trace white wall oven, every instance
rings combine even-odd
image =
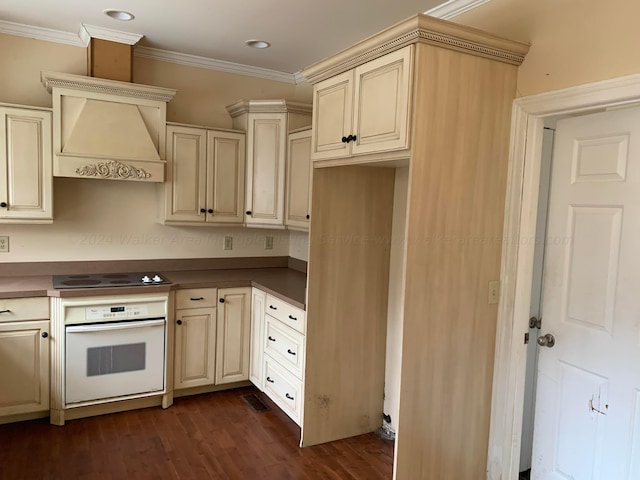
[[[141,295],[105,296],[63,299],[61,315],[64,323],[63,368],[63,395],[65,408],[166,393],[165,357],[167,338],[167,314],[168,294]]]

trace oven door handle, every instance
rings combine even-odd
[[[107,323],[87,325],[80,325],[66,326],[66,333],[82,333],[89,332],[110,331],[137,328],[142,328],[160,326],[164,326],[166,320],[162,319],[155,320],[135,321],[129,322]]]

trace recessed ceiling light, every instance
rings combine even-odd
[[[248,40],[244,42],[247,45],[254,48],[261,49],[267,48],[271,46],[272,45],[268,42],[261,40]]]
[[[114,19],[124,21],[129,21],[134,19],[135,17],[134,15],[128,12],[120,10],[111,9],[107,9],[103,11],[104,14]]]

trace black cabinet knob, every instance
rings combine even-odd
[[[7,207],[7,203],[5,202],[0,202],[0,207],[5,208]]]
[[[225,302],[224,298],[220,298],[219,301],[221,303],[225,303]]]
[[[274,383],[274,379],[273,381],[270,377],[268,377],[266,378],[267,382],[272,383]]]
[[[48,337],[48,333],[46,332],[42,332],[41,336],[43,337],[41,338],[46,338]]]
[[[273,310],[277,310],[277,307],[273,306],[274,305],[269,305],[269,308]]]
[[[268,336],[268,340],[274,342],[276,341],[276,339],[270,336]]]
[[[296,354],[296,352],[294,352],[290,349],[288,349],[287,352],[288,354],[293,355],[295,356]]]
[[[182,320],[177,320],[177,322],[175,322],[179,325],[182,325]]]
[[[310,215],[308,213],[306,216],[306,219],[310,219]]]
[[[207,213],[212,214],[214,213],[213,209],[209,209],[208,208]]]
[[[343,144],[344,143],[348,143],[350,136],[348,137],[343,136],[341,140]]]
[[[288,393],[285,394],[285,395],[287,399],[291,400],[295,400],[293,399],[295,398]]]
[[[355,141],[357,140],[357,136],[355,135],[352,136],[352,141],[356,142]]]
[[[207,211],[203,208],[201,208],[200,211],[200,213],[204,213]]]
[[[248,215],[250,215],[253,213],[249,210],[245,212],[247,216]]]

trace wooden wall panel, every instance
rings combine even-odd
[[[302,445],[307,446],[374,431],[382,425],[389,265],[395,170],[385,168],[358,167],[334,167],[314,170],[307,315],[305,397]]]
[[[125,44],[96,38],[92,38],[90,44],[88,51],[89,72],[90,76],[107,79],[128,82],[132,82],[133,46]]]
[[[442,479],[475,480],[485,477],[488,442],[497,305],[488,305],[488,282],[499,278],[511,106],[516,84],[516,66],[422,44],[417,44],[416,84],[410,180],[405,308],[399,425],[396,448],[396,479]]]

